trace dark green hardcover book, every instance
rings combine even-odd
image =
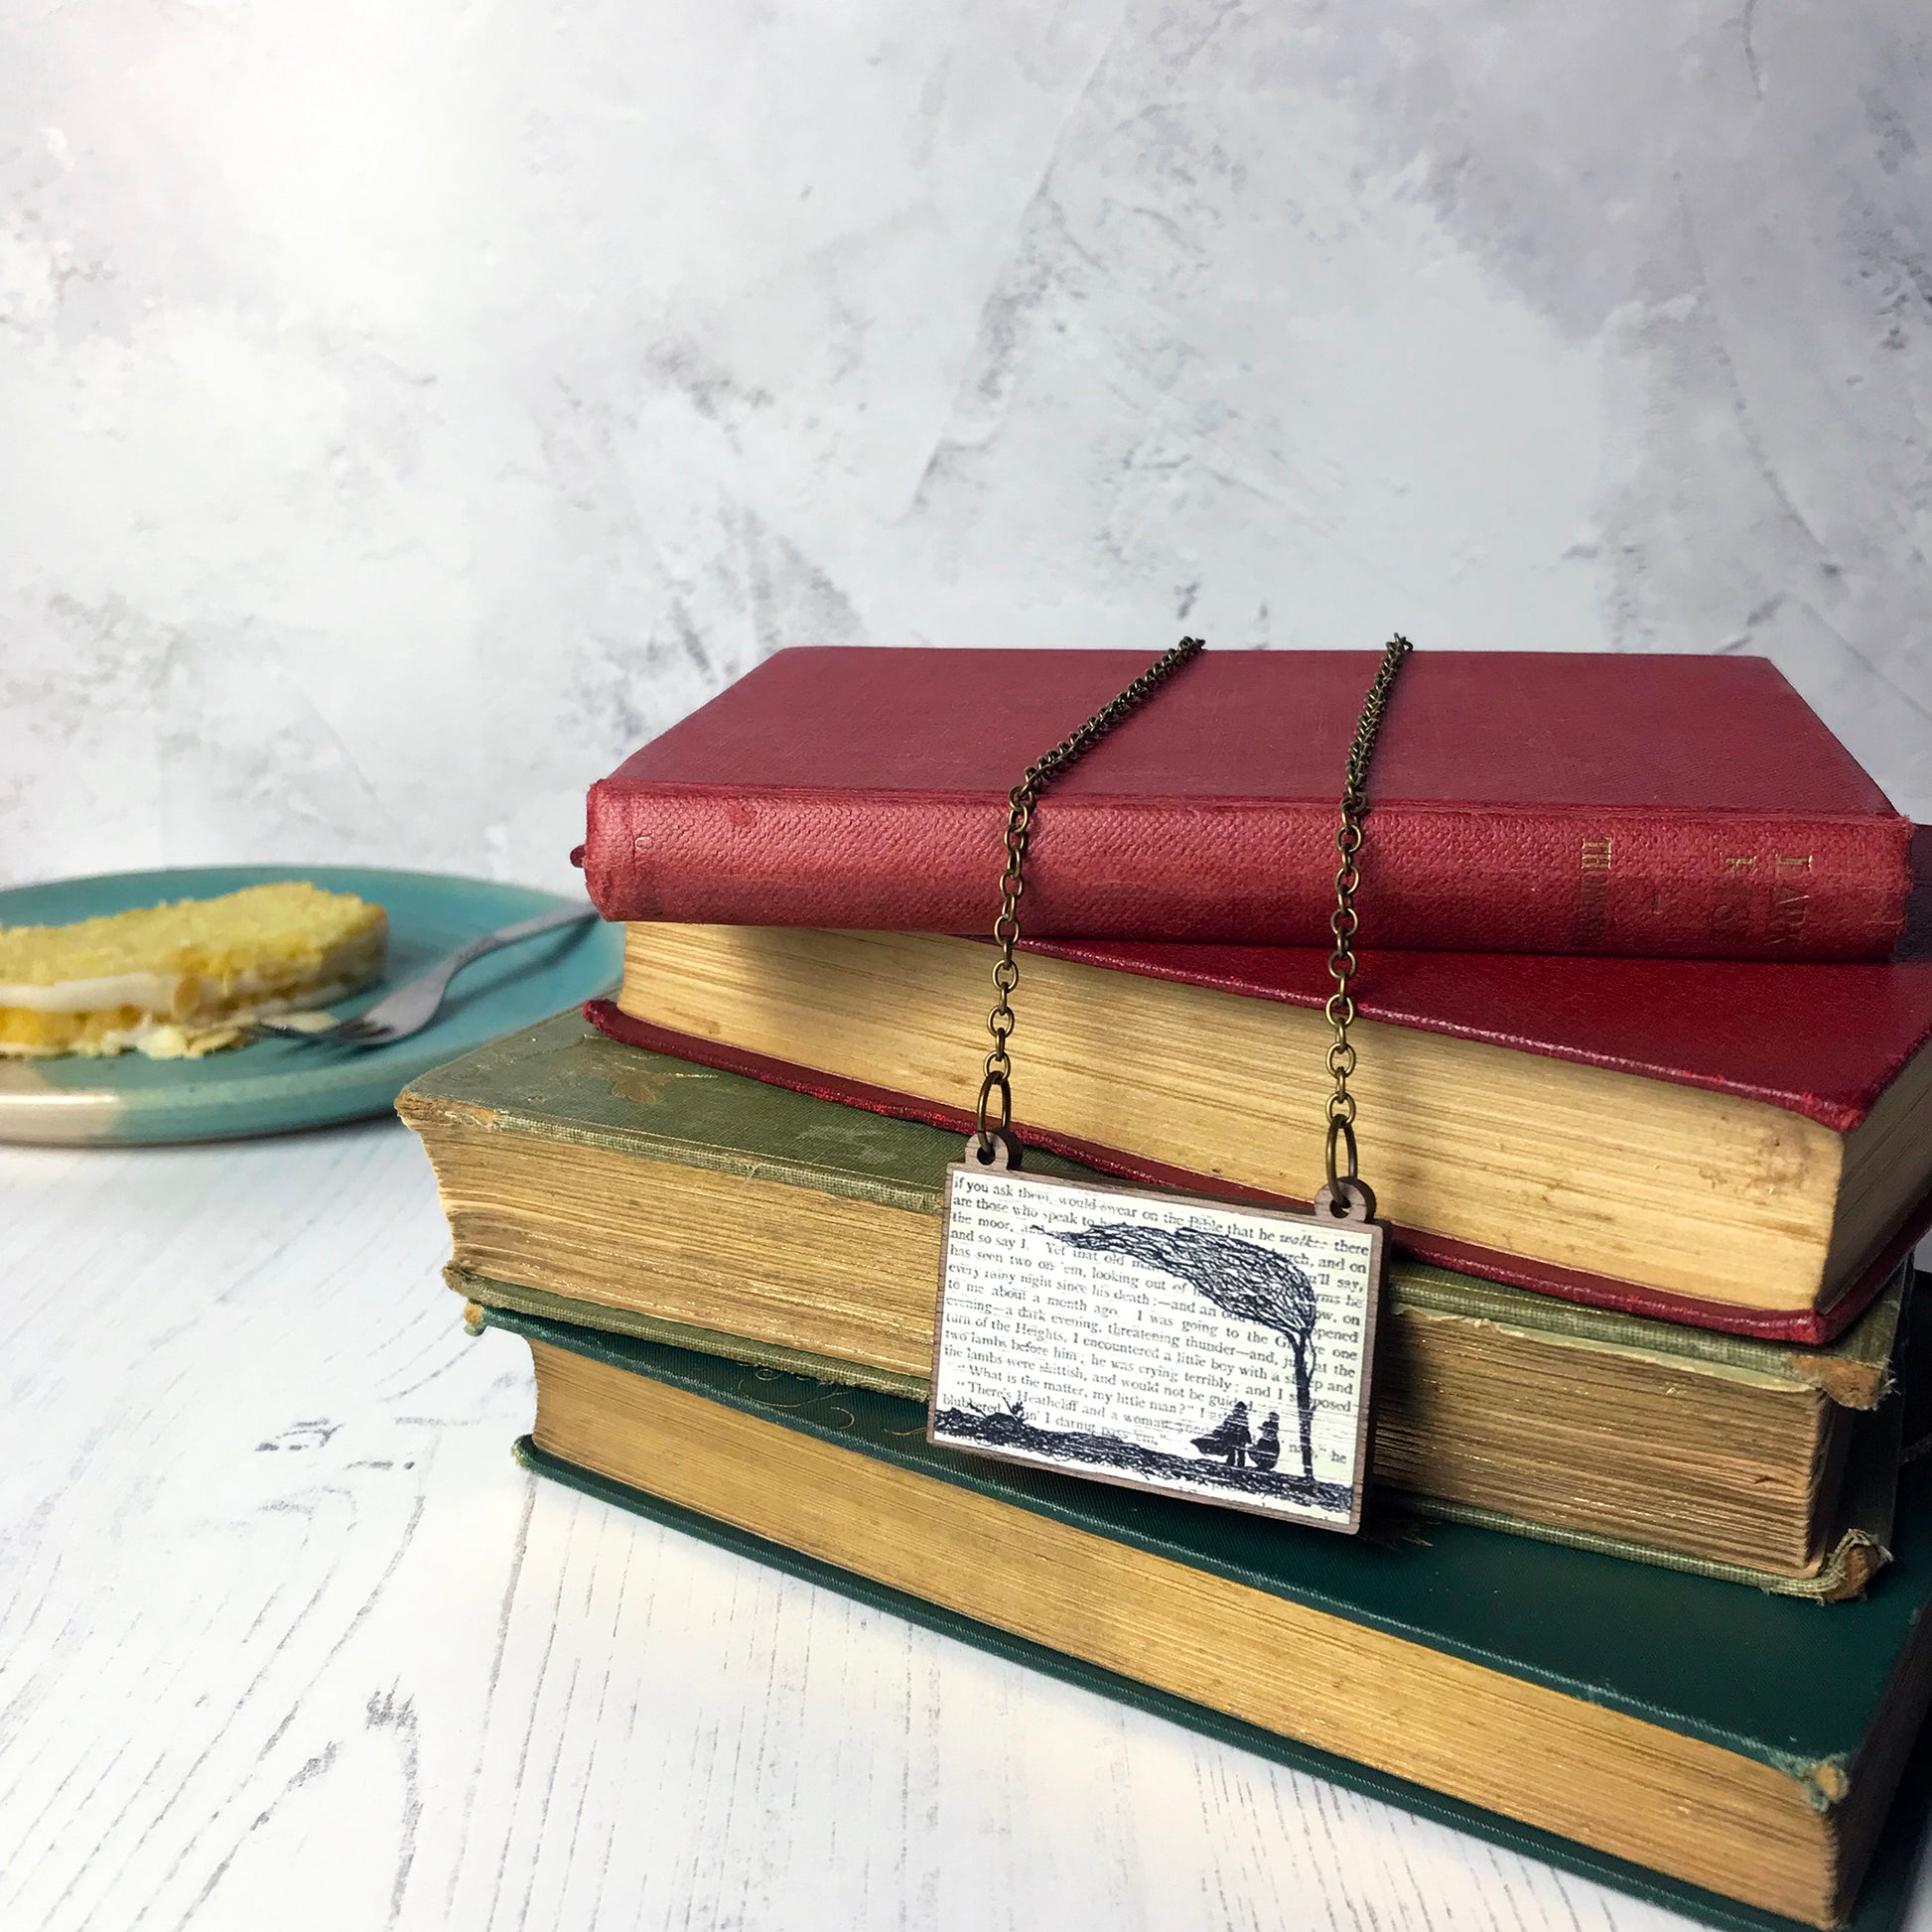
[[[454,1233],[451,1285],[473,1301],[897,1393],[922,1396],[930,1353],[944,1169],[959,1156],[958,1137],[618,1043],[569,1014],[494,1042],[417,1079],[397,1103],[434,1162]],[[1898,1413],[1887,1403],[1899,1285],[1836,1343],[1808,1349],[1599,1311],[1398,1259],[1382,1311],[1375,1397],[1376,1476],[1419,1510],[1829,1601],[1855,1594],[1886,1558]],[[1081,1177],[1071,1162],[1029,1154],[1038,1172]]]
[[[1932,1688],[1932,1469],[1914,1463],[1900,1481],[1899,1559],[1862,1601],[1833,1610],[1460,1524],[1385,1523],[1358,1540],[1324,1536],[930,1448],[918,1403],[497,1310],[485,1319],[530,1340],[540,1394],[530,1466],[698,1534],[1247,1747],[1442,1818],[1722,1926],[1896,1924],[1926,1810],[1924,1754],[1907,1766]]]

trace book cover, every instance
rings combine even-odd
[[[1915,942],[1892,962],[1840,964],[1544,957],[1364,949],[1353,994],[1362,1019],[1762,1102],[1848,1135],[1864,1125],[1875,1105],[1932,1040],[1932,944]],[[1023,949],[1101,968],[1313,1010],[1323,1009],[1331,989],[1326,949],[1042,940],[1023,942]]]
[[[776,1428],[1193,1570],[1574,1700],[1690,1738],[1798,1782],[1812,1812],[1829,1812],[1859,1790],[1876,1808],[1932,1690],[1921,1626],[1932,1589],[1932,1470],[1910,1470],[1900,1491],[1901,1561],[1863,1602],[1831,1611],[1555,1546],[1525,1545],[1466,1524],[1434,1524],[1423,1537],[1390,1532],[1356,1545],[934,1449],[924,1442],[922,1410],[902,1399],[817,1383],[495,1310],[485,1318],[529,1339],[677,1389]],[[1542,1853],[1722,1923],[1756,1926],[1777,1921],[1547,1836]],[[1278,1756],[1307,1744],[1226,1717],[1104,1673],[1089,1682]],[[1011,1636],[981,1637],[986,1624],[941,1601],[916,1614],[970,1640],[1010,1645]],[[757,1555],[773,1541],[741,1523],[734,1533]],[[881,1573],[917,1565],[917,1552],[897,1552]],[[767,1524],[784,1520],[782,1500],[756,1508]],[[827,1564],[818,1579],[845,1588],[844,1573]],[[769,1496],[782,1498],[782,1465],[772,1468]],[[575,1479],[538,1449],[535,1465]],[[858,1580],[863,1595],[881,1587],[884,1574]],[[1365,1786],[1407,1802],[1407,1794],[1378,1781]],[[1713,1670],[1712,1659],[1729,1657],[1741,1667]],[[1485,1830],[1474,1810],[1458,1816]],[[1491,1817],[1494,1830],[1523,1830]],[[896,1607],[902,1588],[886,1585]]]
[[[1369,784],[1363,929],[1378,947],[1790,960],[1883,958],[1899,935],[1910,875],[1910,827],[1770,663],[1742,657],[1423,650],[1404,669],[1383,726]],[[591,788],[583,859],[592,896],[610,919],[972,932],[991,923],[1007,793],[1030,763],[1115,695],[1157,652],[839,648],[781,650]],[[1029,867],[1026,927],[1033,936],[1310,944],[1321,940],[1332,905],[1333,836],[1340,776],[1377,652],[1208,650],[1053,784],[1040,805]]]

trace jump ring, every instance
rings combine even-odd
[[[990,1145],[991,1133],[1006,1134],[1011,1124],[1012,1100],[1010,1082],[1004,1074],[989,1071],[983,1080],[976,1107],[975,1133],[983,1146]],[[1000,1095],[1000,1113],[997,1125],[990,1133],[987,1120],[988,1102],[996,1088]]]
[[[1358,1151],[1352,1123],[1348,1120],[1330,1117],[1325,1152],[1326,1180],[1330,1188],[1336,1187],[1344,1180],[1352,1182],[1358,1178]],[[1345,1146],[1347,1162],[1345,1173],[1337,1168],[1337,1150]]]

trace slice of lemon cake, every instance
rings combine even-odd
[[[133,1047],[159,1057],[193,1056],[239,1041],[255,1016],[322,1006],[378,977],[386,954],[387,918],[380,906],[301,881],[255,886],[223,897],[140,908],[66,925],[0,927],[0,1055],[112,1054]]]

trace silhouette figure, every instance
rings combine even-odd
[[[1106,1224],[1065,1231],[1035,1229],[1071,1248],[1125,1255],[1174,1277],[1198,1291],[1225,1313],[1263,1325],[1282,1335],[1292,1349],[1304,1478],[1313,1481],[1311,1443],[1313,1334],[1317,1312],[1312,1286],[1302,1269],[1286,1257],[1249,1242],[1192,1227],[1161,1229],[1123,1224]]]
[[[1281,1449],[1278,1412],[1271,1411],[1265,1420],[1248,1453],[1248,1459],[1252,1466],[1266,1470],[1273,1470],[1278,1462]]]
[[[1246,1403],[1237,1401],[1227,1417],[1215,1430],[1193,1440],[1194,1446],[1205,1456],[1223,1456],[1227,1467],[1245,1466],[1245,1451],[1251,1440],[1248,1424],[1248,1411]]]

